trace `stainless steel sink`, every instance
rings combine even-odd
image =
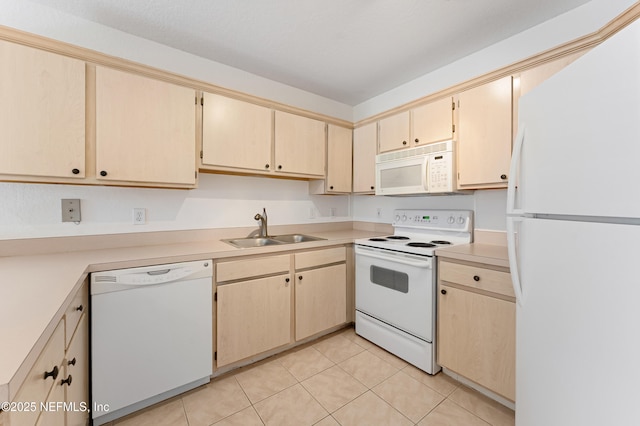
[[[265,238],[263,237],[258,237],[254,238],[252,237],[232,239],[226,239],[220,240],[239,248],[249,248],[276,245],[298,243],[324,240],[326,239],[302,234],[287,234],[285,235],[273,236]]]
[[[269,238],[239,238],[237,239],[223,239],[222,241],[235,246],[238,248],[247,248],[258,247],[283,244],[283,242],[279,241]]]
[[[298,243],[312,241],[326,240],[327,239],[301,234],[286,234],[288,235],[272,236],[269,238],[285,243]]]

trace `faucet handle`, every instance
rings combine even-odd
[[[255,217],[254,215],[254,220],[259,221],[257,220],[261,220],[262,215],[261,217],[260,213],[256,213]]]

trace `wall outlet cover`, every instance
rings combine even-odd
[[[144,208],[134,208],[133,211],[133,224],[136,225],[141,225],[146,223],[146,209]]]
[[[62,222],[75,222],[77,223],[81,221],[80,199],[62,199],[61,202],[62,218]]]

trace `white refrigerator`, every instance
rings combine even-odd
[[[522,97],[519,102],[518,134],[514,142],[507,206],[507,230],[510,266],[517,298],[516,369],[516,426],[565,426],[640,425],[640,22],[635,22],[590,51]]]

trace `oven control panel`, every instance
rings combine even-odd
[[[472,228],[472,220],[473,212],[468,210],[395,210],[394,217],[393,226],[408,227],[413,227],[429,229],[441,229],[467,231]]]

